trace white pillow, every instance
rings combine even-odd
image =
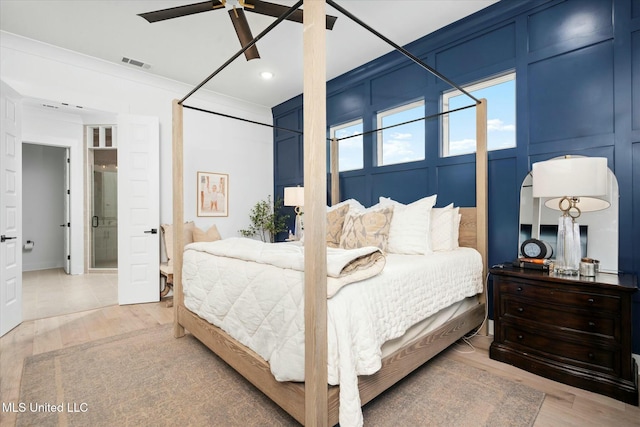
[[[433,208],[431,211],[431,242],[433,251],[449,251],[458,248],[458,244],[460,217],[458,206],[454,208],[453,203],[443,208]]]
[[[391,222],[387,247],[387,251],[391,253],[406,254],[428,254],[432,252],[430,240],[430,226],[431,210],[436,201],[437,195],[432,195],[421,199],[410,204],[406,205],[388,198],[380,197],[379,202],[380,206],[394,206],[394,213]]]
[[[454,226],[453,235],[454,236],[453,243],[453,249],[455,249],[459,248],[459,229],[461,221],[462,214],[459,213],[459,207],[455,207],[454,212],[455,218],[453,226]]]

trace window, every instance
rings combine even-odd
[[[114,148],[117,146],[115,137],[116,135],[116,131],[115,126],[106,125],[108,126],[86,126],[88,145],[91,148]]]
[[[463,88],[478,99],[487,98],[488,109],[487,114],[487,138],[488,150],[496,150],[516,147],[515,71],[510,73],[472,84]],[[442,153],[443,157],[474,153],[476,148],[476,109],[470,108],[442,116]],[[452,90],[443,94],[442,111],[447,111],[473,104],[473,100],[458,90]]]
[[[338,139],[338,146],[339,172],[358,169],[363,169],[363,123],[362,118],[351,122],[336,126],[330,127],[330,135],[332,139],[334,138]]]
[[[377,165],[379,166],[425,160],[425,127],[424,120],[425,112],[424,99],[412,103],[377,113],[377,129],[382,129],[377,132]]]

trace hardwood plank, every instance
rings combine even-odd
[[[83,320],[84,313],[79,315],[78,314],[68,315],[64,317],[64,321],[60,324],[60,328],[62,343],[64,347],[81,344],[90,341],[89,335]]]
[[[62,339],[59,319],[63,316],[59,317],[53,317],[34,321],[34,331],[33,354],[37,354],[62,348]]]
[[[546,396],[534,426],[539,427],[553,426],[600,427],[604,425],[629,426],[640,426],[640,408],[619,401],[612,398],[594,393],[538,376],[508,364],[490,359],[488,353],[488,346],[492,340],[491,336],[487,337],[478,335],[470,340],[474,347],[473,351],[458,351],[458,346],[453,346],[445,351],[444,355],[499,376],[524,384],[544,392]]]

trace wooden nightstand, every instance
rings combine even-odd
[[[493,276],[494,320],[494,340],[490,348],[490,357],[545,377],[567,384],[612,397],[630,404],[638,405],[638,369],[632,354],[631,310],[633,293],[638,289],[635,275],[599,274],[595,277],[561,276],[537,270],[527,270],[511,268],[493,268],[489,271]]]

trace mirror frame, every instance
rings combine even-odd
[[[576,222],[582,226],[587,226],[586,256],[600,261],[600,272],[618,273],[619,209],[619,191],[617,179],[612,171],[608,168],[608,186],[611,198],[611,206],[604,210],[582,213]],[[523,239],[522,226],[531,224],[531,237],[540,239],[540,227],[547,225],[557,226],[560,211],[548,208],[544,204],[545,199],[533,198],[532,191],[532,172],[530,171],[524,179],[521,186],[519,222],[518,256],[521,256],[520,249]],[[556,244],[555,237],[552,241],[542,238],[549,243],[555,250]]]

